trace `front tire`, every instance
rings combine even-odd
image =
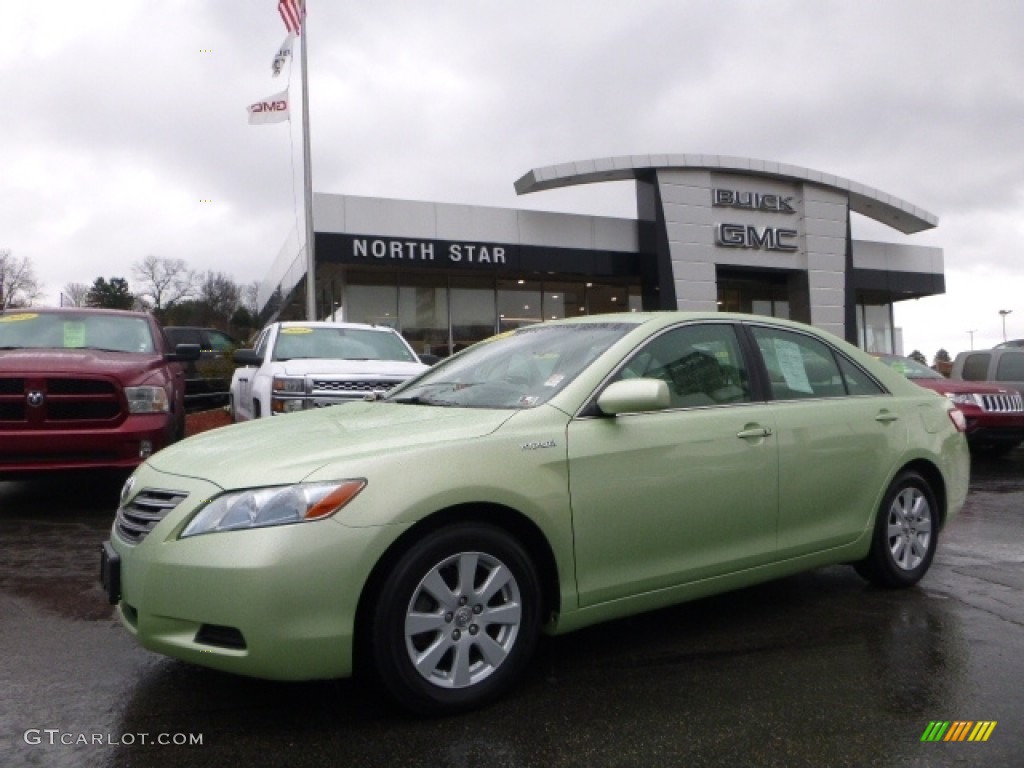
[[[519,542],[501,529],[485,524],[469,523],[443,528],[428,535],[403,554],[381,588],[372,616],[373,655],[381,681],[397,702],[418,713],[434,715],[451,714],[481,706],[505,692],[521,675],[536,647],[541,615],[541,594],[535,566]]]
[[[888,588],[904,588],[916,584],[928,570],[933,559],[938,540],[939,527],[938,506],[930,485],[920,474],[910,471],[899,474],[892,482],[882,502],[876,519],[869,556],[854,565],[858,573],[872,584]]]

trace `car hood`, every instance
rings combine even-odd
[[[56,374],[71,375],[94,374],[111,376],[121,379],[127,379],[150,370],[162,367],[165,363],[160,355],[103,351],[88,349],[18,349],[0,351],[0,373],[13,373],[44,376]]]
[[[451,408],[360,401],[327,408],[261,419],[206,432],[161,450],[148,460],[148,464],[162,472],[204,479],[228,489],[298,482],[326,464],[374,455],[387,455],[456,440],[465,441],[489,434],[514,415],[517,411]]]
[[[944,394],[1009,394],[1016,393],[1015,389],[987,382],[969,381],[954,379],[937,379],[911,378],[910,380],[922,387]]]
[[[390,376],[409,377],[427,369],[426,365],[416,362],[371,360],[322,359],[318,358],[308,359],[304,358],[278,362],[274,364],[286,375],[293,376],[347,374],[345,375]]]

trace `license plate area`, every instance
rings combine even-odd
[[[115,605],[120,601],[121,591],[120,557],[114,549],[109,541],[104,541],[101,546],[100,567],[100,581],[108,600],[110,604]]]

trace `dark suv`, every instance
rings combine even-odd
[[[198,359],[200,349],[192,344],[171,348],[156,321],[146,313],[82,308],[34,309],[0,312],[0,476],[26,474],[46,469],[132,468],[155,452],[185,435],[184,375],[180,362]]]
[[[186,368],[186,409],[192,411],[220,407],[228,404],[231,375],[235,366],[231,359],[232,352],[240,346],[240,342],[230,335],[216,328],[181,326],[168,326],[163,329],[172,344],[194,344],[199,346],[201,352],[199,361],[189,363]]]

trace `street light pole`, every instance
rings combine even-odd
[[[1003,342],[1007,341],[1006,332],[1006,316],[1014,311],[1012,310],[1002,309],[998,311],[1002,318]]]
[[[970,348],[973,352],[974,346],[974,344],[973,339],[974,335],[977,331],[977,329],[972,329],[967,331],[970,337]]]

